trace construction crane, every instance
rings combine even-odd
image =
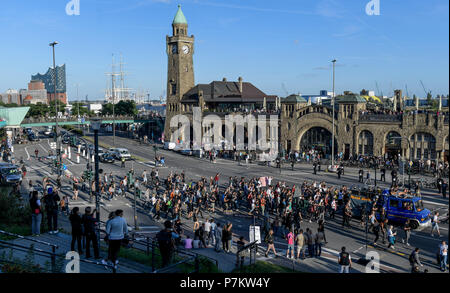
[[[406,96],[409,97],[408,88],[407,89],[407,84],[405,84]]]
[[[377,92],[379,97],[383,97],[383,93],[381,92],[380,91],[377,81],[375,82],[376,84]]]
[[[432,91],[431,93],[431,91],[427,91],[421,79],[420,82],[425,93],[425,95],[427,98],[429,94],[431,96]]]

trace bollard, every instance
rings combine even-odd
[[[68,157],[69,161],[71,158],[71,152],[69,150]]]
[[[64,148],[64,154],[67,155],[67,148]]]
[[[95,156],[93,154],[92,156],[91,160],[92,158],[92,162],[93,164],[95,160]]]
[[[80,158],[79,153],[76,155],[77,159],[77,163],[79,164],[80,162]]]
[[[85,150],[83,150],[82,155],[84,158],[85,156]]]

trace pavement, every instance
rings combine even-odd
[[[211,163],[207,160],[186,156],[170,151],[158,150],[157,155],[165,157],[166,167],[158,167],[160,178],[165,178],[171,172],[185,172],[187,180],[198,180],[204,176],[208,178],[220,172],[220,185],[226,184],[230,176],[236,177],[272,176],[274,181],[282,181],[291,186],[293,184],[299,185],[304,181],[322,181],[332,185],[359,185],[357,178],[358,169],[346,168],[345,173],[339,180],[336,174],[321,171],[316,175],[312,174],[312,166],[307,164],[297,164],[292,172],[289,165],[282,169],[252,164],[239,163],[229,160],[217,159],[216,163]],[[266,258],[261,254],[257,259],[269,261],[290,267],[295,266],[298,271],[301,267],[310,272],[337,272],[336,256],[342,246],[346,246],[354,261],[366,255],[366,236],[363,228],[355,221],[351,222],[352,228],[341,228],[342,219],[338,214],[335,220],[326,221],[326,235],[328,243],[325,247],[323,257],[301,261],[281,258]],[[385,272],[410,272],[408,257],[414,247],[421,247],[421,260],[430,272],[440,272],[435,260],[438,247],[441,240],[448,240],[448,224],[440,224],[442,238],[430,237],[430,229],[413,232],[410,241],[411,247],[401,244],[402,231],[399,231],[397,239],[399,243],[395,245],[395,251],[380,243],[378,247],[367,246],[367,252],[374,251],[380,255],[380,271]],[[137,219],[134,224],[134,203],[133,194],[127,194],[126,198],[115,198],[111,201],[104,200],[101,205],[101,219],[105,220],[109,212],[119,208],[124,210],[125,218],[131,227],[137,226],[140,232],[144,231],[149,235],[154,235],[162,226],[163,220],[154,221],[148,211],[142,208],[140,200],[136,200]],[[138,177],[145,169],[149,174],[154,165],[154,154],[152,146],[144,145],[125,137],[115,136],[116,146],[126,147],[136,160],[126,162],[126,168],[120,168],[120,161],[113,164],[100,163],[100,167],[106,172],[121,177],[132,167]],[[23,157],[28,169],[27,180],[40,181],[43,176],[52,176],[50,168],[33,158],[35,147],[46,154],[50,148],[48,139],[42,139],[39,143],[24,145],[15,145],[15,158]],[[249,241],[249,227],[253,222],[251,217],[242,213],[228,215],[219,210],[214,214],[205,213],[205,218],[214,218],[217,222],[224,223],[229,221],[233,223],[234,239],[241,235]],[[448,212],[448,199],[443,199],[436,191],[425,189],[422,191],[424,206],[432,211],[439,210],[442,214]],[[195,250],[219,261],[219,266],[224,272],[229,271],[234,267],[235,255],[216,254],[211,248]],[[74,148],[71,159],[63,159],[69,170],[75,176],[80,176],[86,167],[87,160],[80,157],[80,164],[76,162]],[[76,206],[82,208],[94,205],[86,194],[80,192],[79,201],[70,201],[69,208]],[[101,135],[98,142],[105,147],[113,146],[113,138],[109,135]],[[284,239],[277,237],[275,246],[284,256],[287,246]],[[318,224],[304,220],[301,229],[309,228],[316,232]],[[192,221],[182,218],[186,231],[192,231]],[[385,174],[387,182],[377,182],[382,187],[389,187],[391,179],[389,174]],[[354,272],[364,272],[366,268],[355,265]],[[66,193],[71,195],[68,179],[62,183],[67,186]],[[368,234],[368,245],[373,241],[374,235]],[[261,224],[257,219],[257,226]]]

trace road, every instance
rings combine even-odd
[[[299,185],[305,180],[310,181],[323,181],[331,185],[357,185],[357,169],[347,168],[344,175],[338,180],[336,175],[322,171],[316,175],[312,174],[312,166],[304,164],[297,164],[293,171],[289,168],[280,170],[275,168],[253,164],[246,165],[231,161],[218,159],[216,163],[212,163],[208,160],[185,156],[171,151],[158,150],[158,155],[164,156],[166,161],[166,167],[158,167],[160,178],[164,178],[171,172],[179,172],[184,171],[188,180],[198,180],[204,176],[208,178],[220,172],[220,179],[219,184],[223,185],[227,183],[230,176],[248,177],[272,176],[274,181],[281,181],[290,186],[294,184]],[[440,224],[442,238],[430,237],[430,229],[423,231],[413,232],[410,241],[411,247],[398,243],[395,250],[389,250],[379,242],[380,247],[374,248],[368,246],[367,251],[376,250],[380,256],[381,270],[387,272],[406,272],[410,270],[408,256],[414,247],[420,247],[422,259],[425,266],[430,272],[440,272],[435,260],[439,243],[443,240],[448,240],[448,224]],[[326,237],[328,242],[325,248],[327,256],[334,258],[342,246],[346,246],[355,261],[366,253],[366,237],[364,229],[354,220],[351,228],[342,229],[341,224],[341,217],[337,215],[336,220],[326,221]],[[125,169],[120,168],[120,162],[109,164],[100,163],[100,167],[108,174],[112,172],[114,176],[123,177],[130,168],[134,169],[136,175],[140,176],[144,170],[150,172],[154,165],[154,153],[152,147],[147,145],[141,145],[137,142],[123,137],[116,137],[116,147],[127,147],[131,154],[139,159],[132,161],[127,161]],[[44,139],[33,145],[15,145],[15,158],[23,157],[29,172],[27,178],[37,182],[41,181],[43,176],[51,176],[51,171],[49,167],[33,158],[35,149],[39,149],[41,153],[47,153],[50,148],[48,139]],[[249,227],[253,222],[253,218],[243,213],[232,215],[225,215],[219,210],[216,214],[205,216],[213,218],[222,223],[229,221],[233,223],[233,234],[238,235],[243,235],[248,241]],[[109,212],[119,208],[123,209],[127,221],[130,226],[134,226],[133,210],[134,202],[132,194],[128,194],[127,198],[114,199],[110,201],[102,201],[101,219],[105,220]],[[157,232],[162,225],[163,220],[155,221],[140,207],[138,199],[138,210],[137,225],[142,233],[151,235]],[[448,206],[448,199],[444,199],[433,190],[422,190],[424,206],[432,211],[438,210],[447,212]],[[65,163],[72,174],[79,177],[85,169],[87,160],[81,157],[80,163],[76,164],[75,150],[72,150],[72,160],[64,159]],[[80,192],[80,200],[71,202],[70,207],[78,206],[81,208],[93,205],[86,194]],[[100,144],[112,146],[112,137],[107,135],[101,135],[99,139]],[[277,238],[275,243],[278,250],[284,252],[287,246],[284,239]],[[310,228],[315,232],[318,226],[315,222],[302,221],[302,229]],[[192,231],[193,221],[182,219],[187,231]],[[71,195],[71,190],[67,180],[63,192]],[[390,174],[386,175],[388,183],[378,183],[383,187],[388,187],[390,182]],[[374,237],[370,232],[368,236],[369,243],[373,241]],[[397,239],[399,242],[403,234],[399,229]],[[259,259],[265,259],[262,255]]]

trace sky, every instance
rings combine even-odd
[[[367,0],[125,0],[79,0],[80,15],[66,15],[66,6],[69,0],[0,0],[0,90],[26,88],[32,74],[45,73],[52,63],[51,41],[58,41],[56,48],[56,64],[66,64],[68,100],[77,100],[77,83],[79,98],[104,99],[105,88],[112,82],[106,73],[111,72],[112,54],[116,61],[123,55],[126,87],[149,91],[151,98],[165,97],[167,74],[166,35],[171,34],[171,24],[180,3],[188,22],[188,33],[195,36],[194,73],[196,83],[206,83],[226,77],[230,81],[237,81],[239,76],[263,90],[266,94],[284,96],[288,93],[317,94],[323,89],[332,90],[332,73],[331,60],[336,59],[336,93],[346,90],[357,92],[364,88],[374,90],[376,94],[392,95],[394,89],[408,90],[409,95],[426,96],[420,80],[433,95],[449,93],[449,0],[379,0],[380,15],[367,15],[366,10]]]

